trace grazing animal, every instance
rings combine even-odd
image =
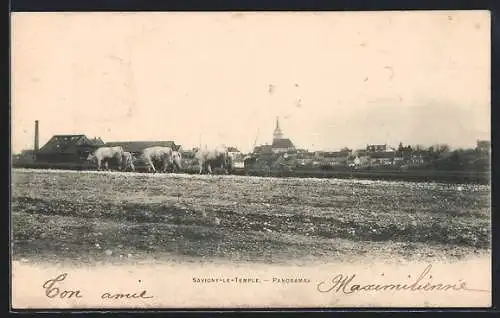
[[[109,170],[109,161],[114,159],[117,162],[119,170],[122,170],[122,167],[124,152],[123,148],[120,146],[113,147],[101,147],[97,149],[94,153],[89,154],[87,160],[91,162],[97,162],[97,166],[98,170],[102,170],[102,163],[104,163],[106,170]]]
[[[180,152],[181,151],[174,151],[172,152],[173,170],[175,171],[179,171],[182,167],[182,156]]]
[[[198,150],[195,155],[198,161],[199,165],[199,173],[201,174],[205,172],[212,174],[214,168],[219,168],[223,169],[226,174],[230,173],[232,170],[232,160],[230,156],[226,147],[218,147],[211,149],[206,147]]]
[[[124,169],[127,170],[135,171],[134,160],[135,159],[133,155],[129,152],[124,152],[123,155],[123,161]]]
[[[156,147],[149,147],[143,150],[142,155],[145,161],[148,166],[148,171],[154,173],[158,170],[155,167],[154,163],[159,163],[159,170],[162,172],[166,172],[169,167],[173,165],[174,162],[173,157],[173,152],[172,148],[168,147],[154,146]]]

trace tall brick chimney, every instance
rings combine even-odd
[[[34,159],[36,159],[37,154],[39,150],[39,121],[37,120],[35,120],[35,127],[34,144]]]

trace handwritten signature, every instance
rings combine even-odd
[[[61,289],[59,283],[63,281],[68,277],[68,273],[63,273],[52,279],[47,280],[42,286],[45,292],[45,296],[49,298],[59,298],[63,299],[76,298],[82,298],[83,294],[81,290],[77,289]],[[127,293],[106,292],[101,294],[100,298],[103,299],[144,299],[153,298],[153,296],[148,296],[146,290],[142,290],[141,292]]]
[[[341,292],[345,294],[352,294],[357,292],[372,291],[409,291],[413,292],[418,291],[462,291],[485,292],[491,292],[487,290],[469,288],[466,282],[462,280],[452,284],[439,282],[439,283],[427,281],[433,277],[429,274],[433,265],[428,265],[419,275],[416,280],[409,284],[407,283],[394,282],[387,284],[372,284],[374,283],[363,284],[355,283],[356,274],[348,275],[339,274],[335,276],[329,281],[322,281],[317,284],[317,291],[324,293],[334,292],[337,293]]]

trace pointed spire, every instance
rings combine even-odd
[[[276,127],[274,131],[273,138],[274,139],[281,139],[283,138],[283,134],[279,126],[279,117],[276,117]]]

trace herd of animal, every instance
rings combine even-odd
[[[148,172],[158,172],[179,171],[182,167],[182,156],[180,150],[174,150],[170,147],[157,146],[145,148],[137,158],[132,153],[125,151],[122,146],[116,146],[112,147],[101,147],[89,154],[87,160],[97,165],[97,170],[109,170],[109,162],[114,161],[120,171],[136,171],[135,162],[140,158],[147,166]],[[196,151],[195,156],[198,162],[200,174],[207,173],[212,174],[216,168],[221,168],[227,174],[232,171],[233,163],[226,147],[201,148]]]

